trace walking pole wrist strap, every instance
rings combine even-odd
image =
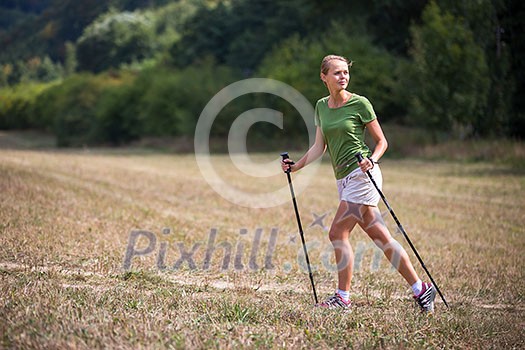
[[[375,166],[375,164],[379,164],[379,162],[374,160],[371,156],[366,157],[371,161],[372,165]]]

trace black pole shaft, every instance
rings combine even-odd
[[[296,218],[298,226],[301,239],[306,262],[310,280],[312,287],[314,298],[315,304],[318,304],[318,300],[315,286],[312,272],[308,254],[304,237],[304,234],[299,213],[296,199],[295,194],[293,187],[290,172],[290,168],[286,172],[289,186],[290,190]],[[287,153],[280,154],[284,159],[288,159]]]
[[[410,246],[421,265],[433,284],[445,305],[449,308],[447,301],[434,280],[431,275],[419,254],[402,225],[398,219],[392,208],[389,204],[386,198],[373,178],[369,170],[367,170],[367,174],[385,204],[391,215],[394,219],[399,229]],[[363,159],[361,154],[356,155],[359,163]]]
[[[287,172],[287,176],[290,189],[296,217],[298,225],[300,235],[302,243],[308,270],[309,276],[313,291],[314,296],[315,304],[318,304],[318,301],[312,272],[308,255],[301,222],[294,191],[293,186],[291,180],[290,172]]]

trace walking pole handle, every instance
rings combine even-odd
[[[355,155],[358,161],[359,164],[363,159],[364,159],[361,153],[359,152]]]
[[[284,152],[280,154],[282,158],[283,161],[287,159],[289,159],[289,155],[288,152]],[[291,172],[291,168],[289,166],[288,169],[287,168],[286,173],[290,173]],[[290,165],[296,164],[292,161],[288,162],[285,162]]]

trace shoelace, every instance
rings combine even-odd
[[[341,300],[339,296],[333,295],[325,301],[325,304],[329,306],[346,306],[346,305],[343,300]]]

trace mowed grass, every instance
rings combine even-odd
[[[0,348],[448,348],[525,348],[524,270],[525,226],[524,176],[503,165],[485,163],[429,162],[414,160],[384,161],[382,167],[385,180],[384,192],[450,304],[448,310],[438,298],[433,316],[420,315],[412,300],[409,287],[377,252],[363,231],[355,229],[350,240],[358,257],[352,288],[354,307],[350,313],[315,309],[308,276],[303,267],[302,249],[291,202],[264,209],[241,207],[219,196],[204,179],[192,155],[157,154],[143,151],[45,151],[0,149]],[[330,165],[325,161],[306,190],[297,197],[320,299],[334,292],[336,277],[327,230],[338,203]],[[232,165],[228,156],[218,155],[211,160],[227,183],[245,192],[260,193],[288,186],[284,174],[261,178],[246,175]],[[142,234],[131,248],[144,252],[151,243],[152,252],[131,258],[129,271],[122,268],[133,230],[151,231],[155,243]],[[385,219],[396,239],[407,249],[419,273],[427,279],[402,236],[396,232],[393,220],[385,213]],[[278,154],[252,155],[255,162],[273,161],[278,168]]]

